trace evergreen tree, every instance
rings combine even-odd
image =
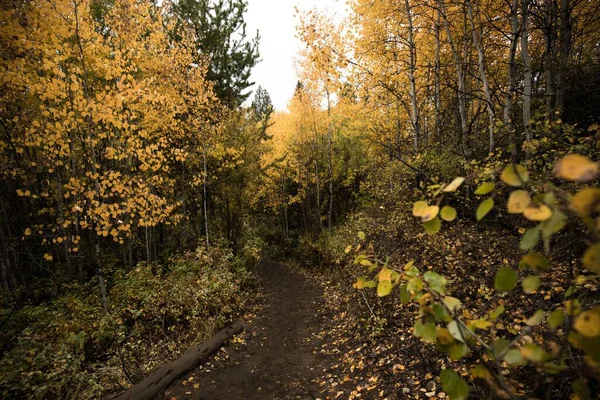
[[[180,25],[190,25],[195,32],[197,49],[199,56],[208,56],[210,63],[207,78],[213,82],[216,95],[223,103],[232,108],[239,106],[247,99],[250,93],[245,90],[254,83],[249,81],[252,68],[259,62],[258,42],[260,37],[257,30],[256,36],[247,41],[244,15],[247,10],[247,2],[243,0],[178,0],[173,7],[174,17],[178,19]]]
[[[257,122],[260,123],[260,129],[259,133],[262,139],[265,140],[270,138],[266,131],[272,124],[269,122],[272,114],[274,112],[274,108],[269,94],[266,90],[259,86],[256,92],[253,100],[251,105],[251,109],[254,117]]]

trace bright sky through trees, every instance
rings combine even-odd
[[[247,34],[253,33],[260,29],[260,51],[261,61],[253,70],[251,80],[256,83],[254,90],[261,84],[268,91],[276,109],[281,110],[285,109],[289,100],[292,96],[298,79],[294,67],[294,60],[302,44],[295,36],[297,21],[295,17],[294,7],[298,7],[299,11],[306,11],[314,7],[341,15],[345,12],[346,7],[344,2],[337,0],[249,0],[248,11],[245,17],[247,24]]]

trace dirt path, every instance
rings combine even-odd
[[[312,283],[291,268],[275,262],[264,262],[258,271],[263,283],[265,296],[257,316],[250,324],[250,330],[245,334],[246,346],[227,346],[217,357],[174,384],[165,394],[165,398],[215,400],[256,399],[314,399],[320,396],[319,386],[313,381],[322,369],[320,356],[317,351],[320,341],[315,335],[323,328],[324,316],[321,311],[322,293],[318,285]]]

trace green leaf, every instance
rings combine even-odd
[[[497,338],[493,343],[492,347],[495,354],[498,355],[506,351],[510,344],[511,343],[507,340],[503,338]]]
[[[450,315],[442,304],[438,303],[435,303],[432,307],[433,313],[436,318],[445,322],[450,322],[452,319]]]
[[[400,300],[402,304],[407,304],[410,302],[411,296],[407,288],[407,286],[406,284],[402,284],[400,288]]]
[[[522,284],[523,291],[528,294],[530,294],[536,291],[539,287],[541,283],[540,277],[535,275],[532,275],[527,277],[523,279]]]
[[[502,172],[500,177],[503,182],[510,186],[516,187],[520,187],[529,180],[529,176],[528,172],[524,166],[515,164],[506,167]]]
[[[516,349],[509,349],[504,356],[504,360],[509,364],[514,365],[519,365],[523,363],[524,361],[523,356],[522,356],[520,351]]]
[[[539,241],[541,232],[539,227],[535,227],[527,230],[524,234],[520,242],[520,246],[519,246],[521,250],[529,250],[535,247]]]
[[[453,337],[457,340],[461,342],[464,342],[463,335],[465,339],[470,335],[468,331],[465,327],[460,328],[457,322],[457,321],[454,320],[448,323],[448,330]]]
[[[379,281],[378,285],[377,286],[377,295],[380,297],[384,297],[390,294],[393,287],[392,283],[391,282],[386,280],[387,281]]]
[[[500,305],[489,313],[489,317],[492,321],[497,319],[505,310],[504,306]]]
[[[548,269],[548,260],[545,255],[537,252],[530,252],[530,253],[522,257],[521,262],[520,260],[519,267],[522,268],[529,267],[535,270],[542,271]]]
[[[448,351],[448,354],[451,359],[455,361],[459,360],[465,356],[468,352],[468,347],[465,343],[459,342],[454,342],[450,347]]]
[[[428,271],[424,273],[424,278],[428,283],[431,289],[436,292],[441,294],[445,294],[446,290],[446,285],[447,281],[446,278],[432,271]]]
[[[568,219],[566,215],[561,212],[557,209],[554,209],[551,217],[547,219],[540,223],[541,232],[544,238],[549,238],[553,235],[557,233],[565,227]]]
[[[491,192],[495,187],[496,186],[494,182],[487,182],[483,184],[473,193],[476,195],[485,195]]]
[[[493,198],[488,198],[480,203],[476,212],[476,218],[478,222],[482,219],[490,212],[494,205],[494,201]]]
[[[584,351],[591,359],[597,363],[600,362],[600,335],[593,337],[586,337],[578,333],[572,333],[578,338],[576,343],[572,342],[574,346]],[[571,338],[568,339],[571,341]]]
[[[434,235],[440,231],[441,227],[441,220],[437,217],[429,221],[423,223],[425,230],[428,235]]]
[[[416,337],[421,338],[423,342],[429,343],[433,343],[437,337],[437,329],[435,323],[430,321],[423,323],[421,319],[416,321],[414,328],[414,333]]]
[[[564,323],[565,315],[563,309],[559,309],[554,311],[549,315],[548,320],[548,325],[551,329],[555,329]]]
[[[440,375],[442,384],[442,388],[445,393],[450,397],[450,400],[467,400],[469,392],[469,387],[460,375],[453,370],[449,369],[442,370]]]
[[[357,235],[360,240],[364,240],[366,238],[366,234],[365,233],[361,231],[360,233],[359,231]]]
[[[589,387],[585,378],[578,378],[578,379],[572,382],[572,387],[573,391],[577,396],[579,400],[590,400],[591,398],[591,392]]]
[[[570,286],[564,294],[564,298],[567,299],[576,292],[576,287],[574,286]]]
[[[535,326],[539,324],[543,319],[546,313],[542,310],[537,310],[535,314],[526,321],[527,326]]]
[[[550,359],[550,355],[546,352],[539,346],[535,344],[530,343],[525,345],[521,350],[521,355],[525,358],[530,361],[539,363],[544,362]]]
[[[496,274],[494,282],[495,289],[498,291],[509,291],[515,288],[517,284],[518,280],[518,274],[511,269],[507,267],[502,267]]]
[[[458,299],[450,296],[446,296],[443,300],[444,304],[452,311],[454,311],[458,310],[461,306],[461,301]]]
[[[421,279],[417,277],[413,277],[408,283],[407,288],[409,292],[414,293],[418,293],[423,289],[424,285]]]
[[[446,221],[450,222],[455,220],[457,216],[457,210],[452,207],[448,206],[444,206],[441,211],[440,214],[441,218],[445,221]]]

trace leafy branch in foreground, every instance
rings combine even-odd
[[[470,355],[469,360],[474,360],[467,374],[472,380],[484,381],[499,398],[512,399],[525,395],[525,391],[511,377],[511,370],[529,364],[550,375],[566,373],[579,377],[572,382],[573,398],[584,399],[590,398],[590,389],[583,373],[578,350],[584,354],[583,358],[592,374],[597,374],[600,366],[600,306],[586,306],[584,297],[578,294],[582,287],[592,282],[597,282],[600,271],[600,247],[598,225],[594,215],[600,211],[600,189],[593,187],[583,188],[573,195],[549,182],[540,184],[532,182],[526,168],[521,165],[508,165],[499,175],[503,184],[516,189],[508,196],[507,213],[518,214],[537,225],[524,231],[519,247],[529,252],[523,256],[519,264],[519,272],[506,265],[498,269],[494,279],[494,289],[501,295],[506,295],[518,286],[520,275],[525,275],[521,281],[522,291],[528,295],[535,294],[542,283],[542,272],[550,269],[550,263],[546,255],[534,250],[542,238],[545,253],[550,253],[551,237],[567,227],[581,220],[590,233],[583,240],[586,246],[581,262],[586,271],[574,277],[572,268],[566,280],[570,282],[561,302],[550,309],[539,309],[525,321],[526,328],[516,325],[507,330],[514,335],[506,338],[497,329],[504,326],[499,320],[503,314],[512,314],[504,306],[504,301],[476,317],[464,309],[460,299],[448,295],[449,279],[435,272],[419,270],[412,260],[401,268],[374,257],[372,245],[361,251],[361,244],[354,251],[358,253],[353,263],[367,267],[368,272],[354,283],[356,289],[376,288],[378,297],[388,296],[398,286],[401,304],[415,303],[419,305],[412,333],[424,343],[433,344],[438,351],[446,353],[451,361],[457,361]],[[442,229],[442,221],[451,222],[458,216],[455,209],[443,203],[445,194],[457,191],[467,178],[459,177],[447,186],[441,185],[434,195],[434,206],[425,201],[417,201],[412,208],[413,215],[420,218],[427,233],[432,236]],[[566,156],[555,165],[555,173],[558,178],[574,182],[590,181],[598,175],[598,164],[583,156],[572,154]],[[467,399],[470,387],[462,376],[448,366],[440,375],[444,391],[454,400]],[[496,183],[490,180],[478,187],[474,194],[478,196],[490,196],[478,205],[475,218],[480,221],[493,209],[496,203],[492,193],[496,188]],[[358,235],[361,242],[367,238],[361,231]],[[544,340],[551,335],[555,340]],[[347,253],[354,250],[349,245]]]

